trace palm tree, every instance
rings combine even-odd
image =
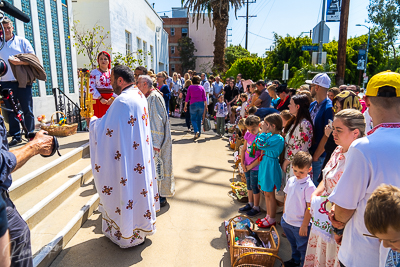
[[[229,11],[230,7],[234,8],[236,12],[242,5],[242,0],[182,0],[186,7],[193,11],[194,14],[197,14],[197,23],[202,14],[204,20],[204,15],[207,11],[209,17],[212,11],[212,19],[214,26],[216,29],[214,45],[214,54],[213,71],[217,73],[222,73],[225,69],[225,63],[224,56],[225,58],[226,38],[227,28],[229,21]]]

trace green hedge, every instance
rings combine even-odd
[[[241,73],[243,79],[250,79],[254,81],[254,82],[264,78],[264,66],[262,58],[241,58],[236,60],[229,70],[225,73],[225,77],[231,77],[231,76],[236,78],[237,74]]]

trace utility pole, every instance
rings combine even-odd
[[[325,12],[326,0],[323,0],[322,10],[322,14],[320,26],[319,31],[319,38],[318,42],[319,44],[318,55],[317,60],[318,64],[322,64],[322,57],[323,43],[323,39],[325,23]]]
[[[337,64],[336,85],[339,86],[343,84],[344,84],[344,80],[346,64],[346,52],[347,40],[348,22],[349,10],[350,0],[342,0],[341,14],[340,21],[339,37],[338,44]]]
[[[246,31],[245,48],[247,51],[248,47],[248,22],[249,18],[256,17],[258,16],[249,16],[249,4],[255,3],[255,1],[253,2],[249,2],[249,0],[246,0],[246,16],[238,16],[241,17],[245,17],[246,19]]]

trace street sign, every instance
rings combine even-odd
[[[323,39],[322,43],[329,43],[329,35],[330,31],[329,27],[324,23],[326,22],[321,21],[314,27],[312,33],[313,31],[312,42],[314,44],[319,44],[319,38],[320,28],[322,24],[324,28],[323,35]]]
[[[312,55],[312,64],[315,65],[315,64],[319,64],[318,60],[318,56],[319,52],[313,52]],[[326,64],[327,52],[321,52],[321,64]]]
[[[302,51],[318,51],[318,46],[304,46],[306,45],[302,46]]]
[[[366,51],[365,49],[360,49],[358,55],[357,70],[363,70],[365,69],[365,65]]]
[[[340,22],[340,18],[341,10],[342,0],[328,0],[326,15],[326,21],[329,22]]]

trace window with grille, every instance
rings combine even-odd
[[[171,48],[171,54],[175,54],[175,47],[173,45]]]
[[[171,36],[175,36],[175,28],[171,28]]]

